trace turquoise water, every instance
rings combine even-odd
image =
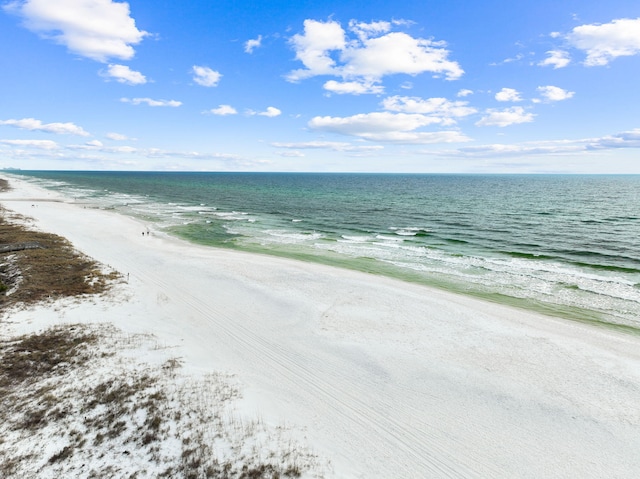
[[[147,221],[155,228],[200,244],[280,255],[383,274],[564,317],[640,328],[640,176],[488,175],[431,175],[224,173],[50,172],[20,172],[24,177],[47,188],[57,190],[91,207],[106,208]]]

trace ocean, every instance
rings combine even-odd
[[[60,192],[87,207],[107,209],[143,220],[153,229],[199,244],[282,256],[385,275],[564,318],[639,332],[640,328],[640,175],[490,175],[227,173],[94,172],[11,171],[40,186]]]

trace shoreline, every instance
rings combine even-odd
[[[539,254],[525,255],[526,263],[507,265],[511,256],[507,250],[518,249],[513,245],[503,248],[494,243],[494,253],[508,255],[492,265],[495,258],[481,254],[476,259],[474,253],[463,261],[472,269],[466,272],[456,268],[455,261],[438,274],[438,264],[422,264],[421,260],[408,258],[409,263],[402,266],[384,260],[385,253],[380,251],[369,254],[367,250],[343,254],[336,250],[344,238],[350,241],[352,237],[335,236],[336,232],[322,233],[318,244],[290,244],[270,240],[272,227],[267,226],[265,231],[257,233],[250,230],[241,232],[239,239],[230,241],[223,233],[213,233],[199,224],[200,214],[205,218],[219,215],[214,211],[236,211],[235,205],[223,204],[214,207],[204,198],[186,200],[186,208],[179,207],[170,212],[159,213],[165,200],[173,207],[181,202],[176,198],[162,200],[157,197],[144,208],[129,208],[128,195],[134,206],[139,201],[145,205],[144,195],[138,198],[130,186],[103,196],[101,187],[94,183],[90,190],[96,188],[91,194],[78,194],[72,190],[67,191],[77,202],[89,208],[112,210],[140,221],[148,221],[167,234],[194,244],[229,250],[268,255],[321,264],[379,275],[513,307],[545,315],[616,329],[634,334],[640,333],[635,309],[638,303],[631,300],[636,291],[628,288],[639,279],[630,276],[627,280],[616,277],[612,283],[598,272],[601,265],[581,272],[572,270],[571,261],[565,265],[558,257],[559,263],[528,262]],[[309,229],[288,231],[295,236],[315,232],[318,226],[323,231],[323,226],[311,220]],[[561,279],[548,278],[548,268],[556,269],[569,276]],[[499,270],[507,275],[501,279],[482,276],[499,274]],[[427,274],[420,269],[424,266],[428,269],[434,267],[436,272]],[[509,277],[518,286],[514,288],[499,286],[509,284]],[[269,218],[261,218],[253,221],[269,225]],[[248,203],[238,211],[254,211]],[[628,304],[616,303],[613,298],[632,301]],[[615,282],[622,290],[608,290]],[[473,268],[476,260],[485,266]],[[199,214],[189,216],[185,211],[195,211]],[[409,236],[403,234],[398,237],[403,241]],[[106,182],[104,191],[109,191],[109,182]],[[422,247],[431,250],[426,242]],[[276,227],[274,236],[280,236]],[[540,252],[541,257],[545,258],[546,253]],[[603,298],[608,298],[608,302],[602,303]],[[565,266],[571,271],[563,272]],[[600,284],[589,284],[593,280]],[[63,188],[61,194],[67,194]]]
[[[52,193],[11,177],[12,191],[0,193],[0,202],[8,209],[36,219],[36,227],[68,238],[77,249],[130,278],[117,301],[96,304],[86,301],[69,309],[44,316],[41,321],[72,321],[94,315],[127,331],[154,333],[160,342],[178,350],[188,370],[222,370],[236,375],[242,386],[248,408],[259,411],[269,421],[283,420],[304,429],[314,451],[332,461],[337,477],[561,477],[566,474],[584,477],[634,477],[640,474],[637,454],[640,444],[640,344],[639,338],[380,276],[270,256],[198,246],[162,234],[143,235],[146,226],[133,219],[102,210],[83,209]],[[14,315],[17,321],[39,321],[29,310]]]

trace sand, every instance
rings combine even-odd
[[[315,452],[332,463],[326,476],[371,478],[446,477],[538,478],[543,477],[640,478],[640,337],[537,314],[382,277],[279,258],[196,246],[164,235],[149,225],[111,212],[87,208],[11,176],[12,191],[0,194],[0,202],[7,208],[34,218],[36,227],[68,238],[79,250],[122,273],[129,283],[119,285],[109,301],[88,301],[65,308],[16,313],[12,319],[28,330],[55,322],[106,321],[126,331],[152,333],[182,359],[187,371],[222,371],[235,375],[242,387],[244,407],[273,423],[284,422],[300,429]]]

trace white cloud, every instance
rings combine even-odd
[[[425,126],[439,123],[438,119],[418,114],[395,113],[385,112],[372,112],[374,113],[359,114],[348,117],[332,117],[328,116],[320,117],[315,117],[308,123],[311,128],[315,129],[359,136],[368,135],[374,132],[403,131],[410,131]]]
[[[178,107],[182,105],[182,102],[174,100],[156,100],[149,98],[135,98],[131,99],[127,98],[121,98],[120,101],[126,103],[130,103],[134,105],[146,104],[146,105],[154,107],[162,106],[163,107]]]
[[[246,42],[245,43],[244,51],[247,53],[253,53],[254,49],[261,47],[262,37],[260,34],[257,39],[251,39]]]
[[[626,131],[613,135],[589,140],[587,143],[587,149],[607,149],[630,148],[640,148],[640,127],[632,130]]]
[[[435,76],[443,75],[450,81],[458,78],[464,73],[458,63],[448,60],[449,51],[444,48],[445,43],[428,39],[414,38],[405,33],[390,31],[392,25],[387,22],[360,23],[353,21],[349,25],[356,37],[347,38],[347,33],[337,21],[321,22],[307,19],[304,23],[304,34],[293,35],[291,43],[296,53],[296,59],[302,62],[305,68],[292,71],[286,79],[293,82],[319,75],[329,75],[339,77],[354,83],[347,82],[342,92],[351,88],[353,93],[362,93],[363,88],[354,88],[355,84],[372,85],[380,81],[385,75],[402,74],[416,75],[430,71]],[[335,88],[340,88],[340,82],[328,83]]]
[[[0,125],[7,125],[32,131],[39,131],[58,134],[69,134],[81,136],[89,136],[89,133],[82,128],[72,123],[52,123],[44,124],[39,120],[32,118],[26,118],[18,120],[13,119],[7,120],[0,120]]]
[[[465,97],[470,95],[474,93],[472,90],[466,89],[461,89],[457,94],[458,97]]]
[[[356,145],[346,142],[316,141],[309,142],[283,143],[275,142],[271,145],[278,148],[295,149],[328,149],[334,151],[347,152],[351,152],[374,151],[383,149],[384,147],[380,145]]]
[[[555,86],[541,86],[536,89],[540,91],[543,98],[549,101],[560,101],[568,99],[573,97],[575,92],[571,92]]]
[[[358,76],[373,78],[381,78],[382,76],[401,73],[414,75],[426,72],[445,75],[447,79],[452,80],[462,77],[463,71],[457,63],[447,60],[449,51],[443,48],[441,42],[435,42],[431,40],[415,38],[401,32],[392,32],[383,36],[374,38],[368,38],[359,46],[347,48],[343,53],[341,57],[345,63],[341,73],[349,77]]]
[[[304,21],[304,35],[297,34],[292,37],[291,42],[296,52],[296,59],[301,61],[305,66],[307,70],[297,70],[292,72],[287,78],[291,81],[296,81],[318,75],[333,74],[337,73],[334,60],[331,58],[329,52],[343,50],[346,46],[345,32],[338,22],[331,21],[324,23],[308,19]]]
[[[281,115],[282,111],[277,108],[270,106],[264,111],[257,114],[261,116],[274,117]]]
[[[194,75],[193,80],[198,84],[202,86],[209,87],[215,87],[219,82],[222,76],[219,72],[215,71],[210,68],[202,66],[195,66],[195,64],[192,68],[192,72]]]
[[[440,118],[419,114],[414,114],[383,112],[376,112],[365,114],[359,114],[348,117],[313,117],[308,124],[311,129],[353,136],[374,141],[384,141],[408,143],[431,143],[461,141],[469,141],[467,137],[456,131],[428,132],[416,132],[418,128],[443,122]]]
[[[358,22],[355,20],[351,20],[349,23],[349,29],[357,35],[361,41],[363,41],[373,36],[381,35],[387,33],[391,30],[391,22],[382,21],[367,23],[362,22]]]
[[[109,139],[117,141],[123,141],[128,140],[128,137],[124,135],[117,133],[109,133],[105,136]]]
[[[267,110],[261,112],[257,112],[252,110],[246,110],[248,111],[246,113],[250,116],[259,115],[257,116],[275,117],[279,116],[283,112],[277,108],[270,106],[265,109]]]
[[[67,47],[73,53],[105,63],[109,58],[129,59],[133,57],[135,52],[132,46],[138,44],[149,33],[136,29],[135,20],[130,16],[129,3],[107,0],[19,0],[10,3],[4,7],[6,11],[21,16],[24,20],[24,26],[30,30]]]
[[[121,146],[119,147],[113,147],[108,149],[107,151],[111,152],[127,154],[136,153],[143,151],[131,146]],[[151,149],[147,151],[150,151],[154,149]]]
[[[460,148],[459,151],[464,156],[493,158],[498,157],[507,157],[537,155],[554,155],[579,152],[584,151],[584,147],[570,142],[559,141],[561,142],[531,142],[520,144],[491,144],[472,147]]]
[[[384,109],[397,112],[426,114],[441,118],[443,123],[446,123],[445,119],[450,118],[464,117],[476,113],[477,109],[467,106],[469,102],[463,101],[450,101],[444,98],[434,98],[424,99],[417,97],[412,97],[392,96],[383,100],[382,105]]]
[[[49,140],[0,140],[0,143],[21,147],[28,147],[45,150],[52,150],[60,148],[57,143],[53,141]]]
[[[495,98],[497,101],[504,102],[517,102],[522,101],[520,94],[517,90],[510,88],[502,88],[502,90],[495,94]]]
[[[231,106],[229,105],[224,104],[218,106],[220,107],[212,109],[207,112],[212,114],[222,116],[233,115],[237,114],[237,110]]]
[[[567,41],[576,48],[586,52],[587,56],[584,62],[585,66],[604,66],[617,57],[635,55],[640,53],[640,18],[634,19],[623,18],[614,20],[606,24],[589,24],[576,27],[565,37]]]
[[[295,150],[291,151],[286,151],[278,152],[279,155],[283,157],[294,158],[301,158],[305,157],[305,154],[299,151]]]
[[[524,58],[524,55],[521,53],[519,53],[514,56],[516,57],[510,57],[505,59],[500,62],[496,62],[490,64],[493,66],[496,66],[504,64],[510,64],[508,63],[518,62]]]
[[[466,147],[456,150],[460,155],[468,157],[486,157],[493,158],[497,156],[506,157],[540,155],[557,155],[581,153],[596,150],[602,150],[636,148],[640,148],[640,128],[602,137],[571,140],[539,141],[510,144],[494,144]],[[454,152],[447,152],[454,155]]]
[[[380,85],[365,81],[358,81],[338,82],[334,80],[328,80],[323,86],[324,89],[333,93],[342,94],[352,94],[356,95],[365,94],[378,94],[384,92],[384,88]]]
[[[103,147],[103,143],[101,141],[97,140],[91,140],[86,143],[87,146],[100,148]]]
[[[551,50],[546,52],[549,56],[544,60],[538,63],[539,66],[551,66],[555,69],[566,67],[571,61],[568,52],[561,50]]]
[[[529,122],[533,121],[534,115],[531,113],[525,112],[524,108],[520,107],[511,107],[503,110],[489,109],[485,112],[488,114],[476,123],[477,126],[494,126],[505,127],[510,125]]]
[[[424,132],[404,132],[398,131],[375,134],[366,139],[403,144],[430,144],[457,143],[471,141],[471,139],[459,131],[450,130],[448,131]]]
[[[147,83],[147,79],[142,73],[132,70],[127,66],[115,64],[110,64],[108,68],[107,72],[105,76],[113,78],[120,83],[123,83],[131,85],[138,85]]]

